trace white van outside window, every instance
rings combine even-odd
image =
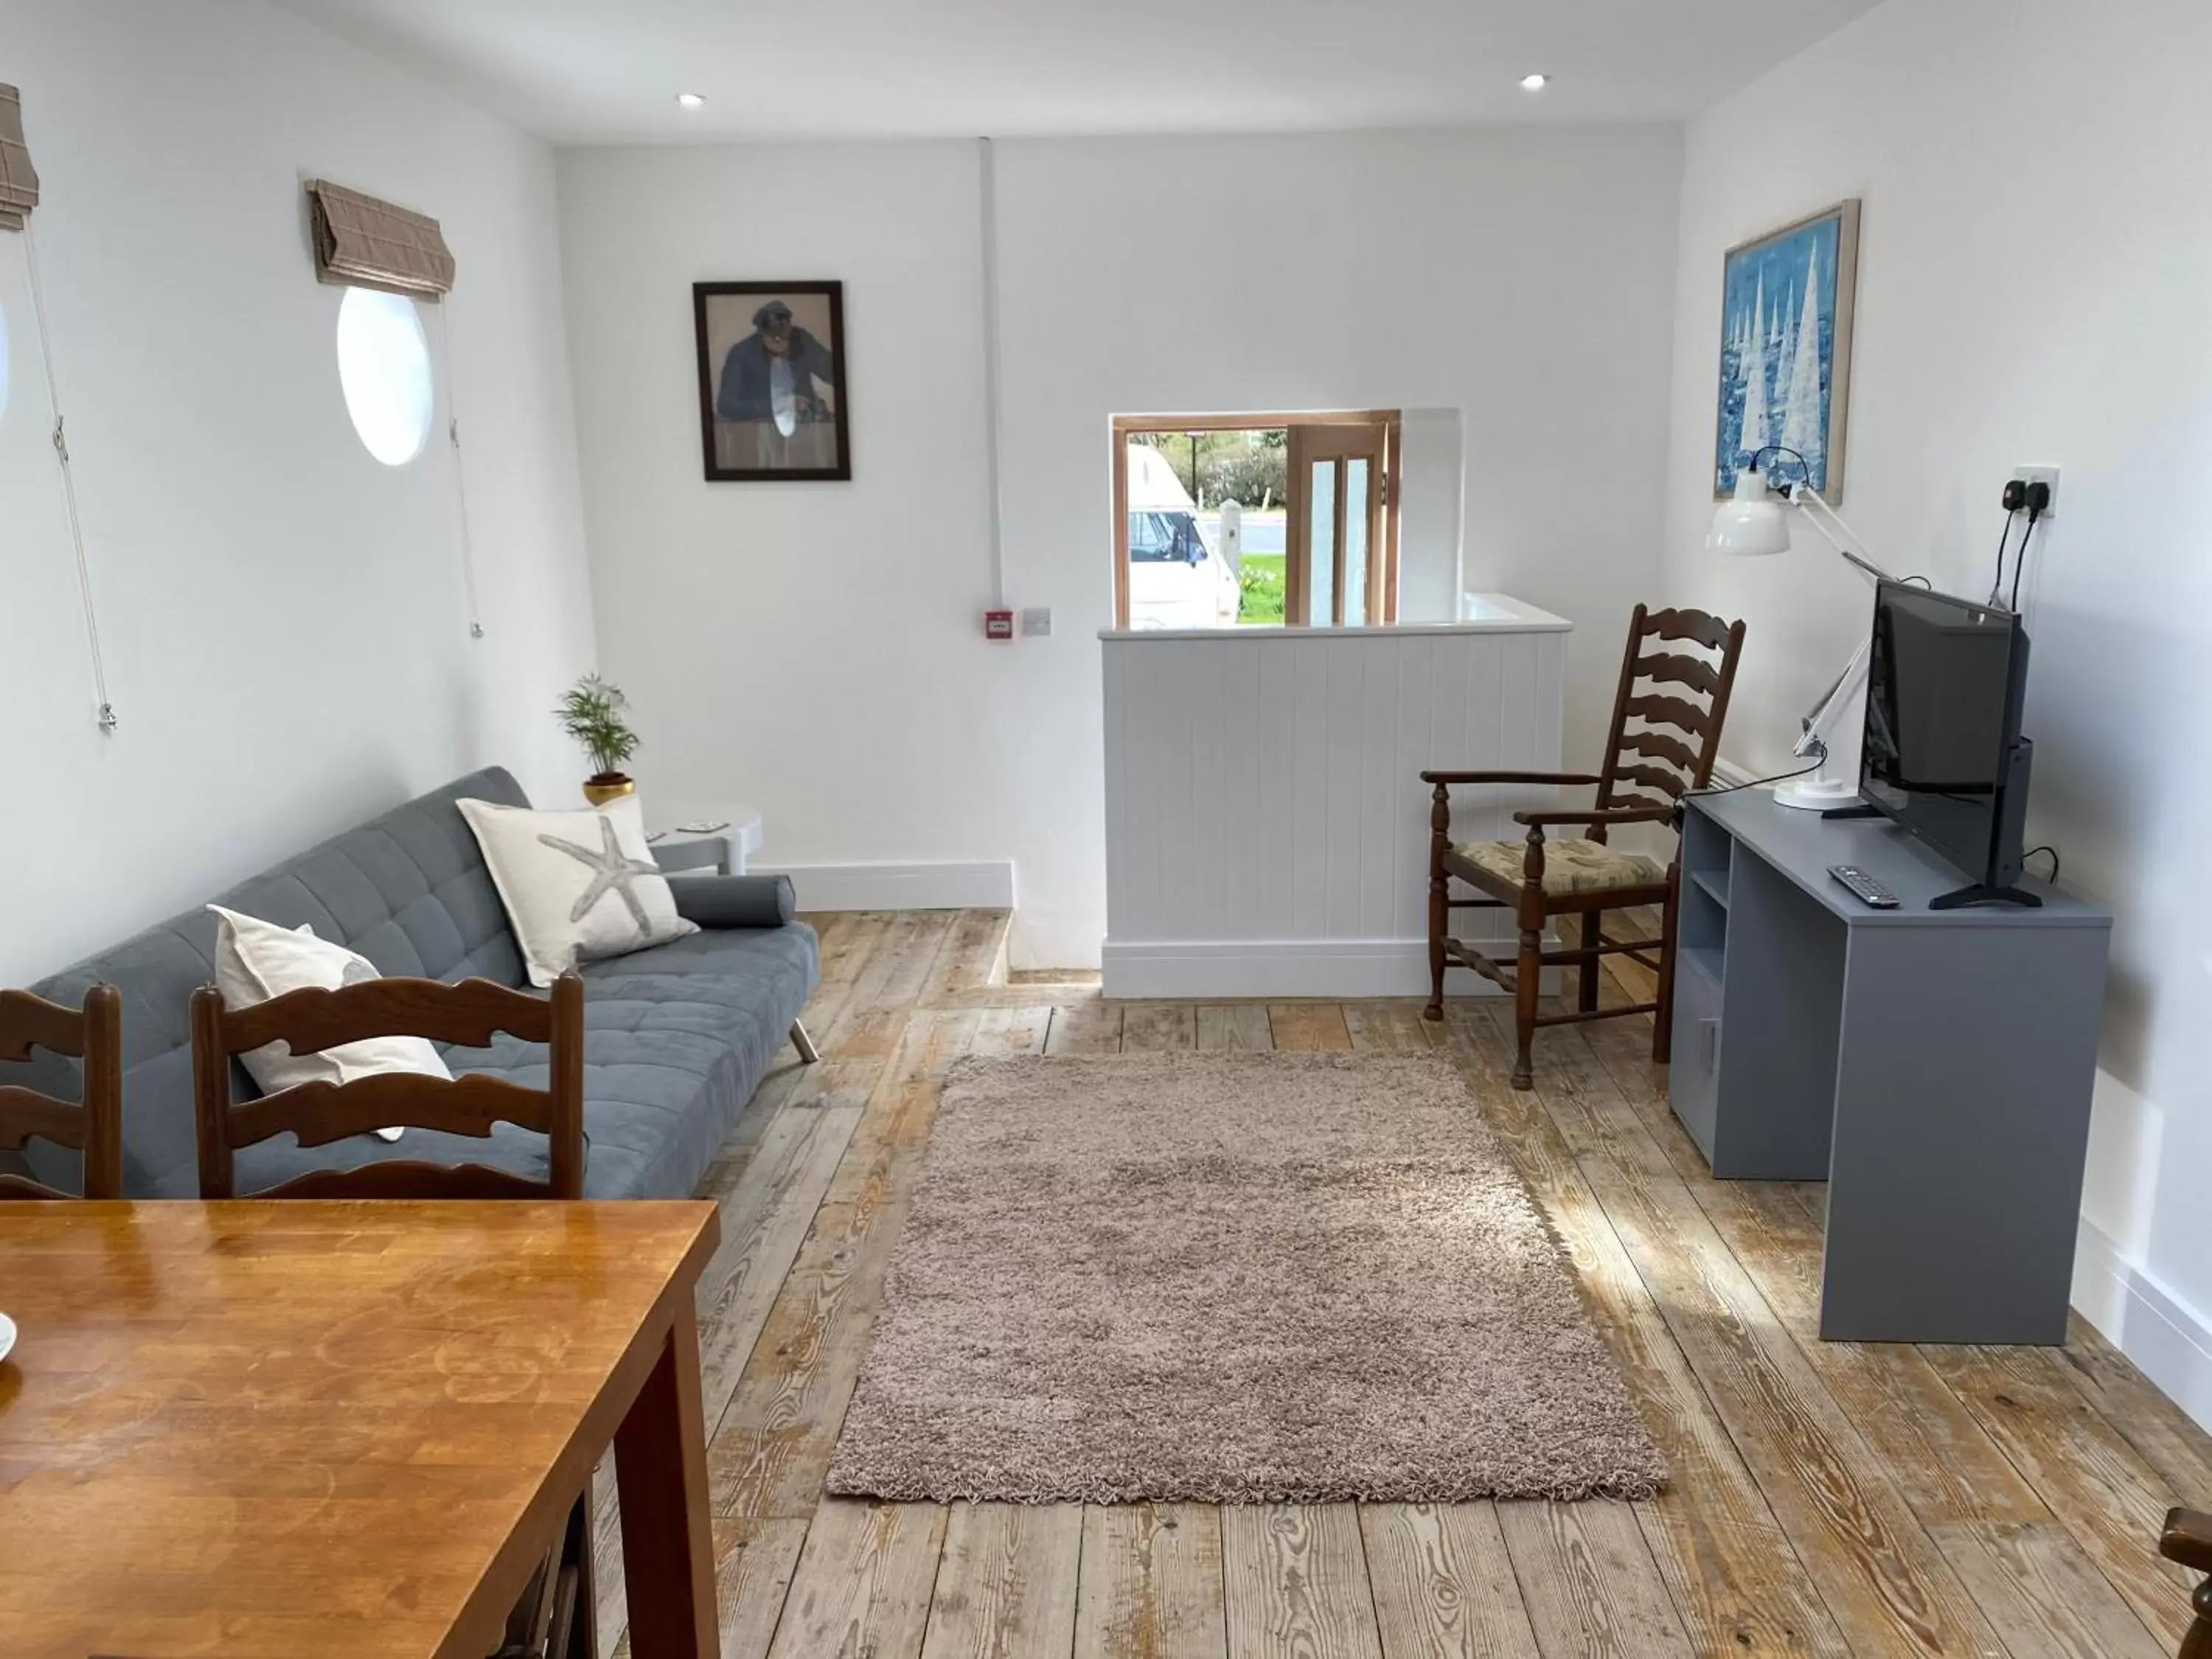
[[[1127,532],[1129,563],[1129,627],[1142,629],[1199,629],[1236,627],[1240,599],[1238,575],[1206,535],[1193,500],[1164,456],[1152,446],[1132,442],[1127,447],[1128,514]]]
[[[1384,408],[1256,414],[1115,415],[1111,418],[1111,550],[1115,627],[1129,629],[1195,630],[1388,626],[1398,623],[1403,416]]]

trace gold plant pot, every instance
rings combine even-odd
[[[599,774],[583,782],[582,791],[588,802],[595,808],[612,800],[635,793],[635,784],[634,780],[623,773]]]

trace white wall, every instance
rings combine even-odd
[[[1448,622],[1460,618],[1465,480],[1464,420],[1458,409],[1406,409],[1401,428],[1400,620]]]
[[[769,864],[1011,858],[1018,869],[1018,964],[1094,965],[1105,928],[1100,628],[1110,620],[1109,421],[1113,413],[1389,406],[1462,411],[1466,585],[1513,592],[1578,623],[1568,702],[1569,759],[1597,745],[1626,611],[1656,584],[1680,143],[1673,130],[1622,128],[1231,139],[1009,141],[998,146],[1007,598],[1054,611],[1054,636],[992,646],[980,637],[988,586],[977,154],[963,143],[599,149],[561,153],[562,228],[598,623],[605,666],[630,690],[647,727],[639,775],[662,805],[748,800],[765,811]],[[746,276],[837,276],[846,283],[855,480],[849,485],[706,484],[700,478],[690,283]]]
[[[1017,787],[1005,739],[1030,647],[987,643],[980,615],[989,586],[978,173],[972,144],[933,143],[561,151],[562,229],[592,569],[604,667],[631,695],[646,743],[632,769],[655,817],[750,803],[765,814],[763,865],[1008,860],[1021,843],[1001,805]],[[690,283],[749,276],[843,280],[854,481],[850,484],[703,483]]]
[[[1706,555],[1722,252],[1733,242],[1850,194],[1864,200],[1845,514],[1881,562],[1958,592],[1985,594],[1993,574],[2000,486],[2017,464],[2061,465],[2059,512],[2031,560],[2023,597],[2033,649],[2026,727],[2037,744],[2029,836],[2062,848],[2067,882],[2118,915],[2076,1302],[2123,1338],[2168,1391],[2212,1421],[2212,1356],[2200,1350],[2212,1297],[2212,1097],[2204,1086],[2212,1012],[2212,895],[2199,878],[2212,807],[2199,749],[2212,644],[2212,499],[2202,487],[2212,441],[2212,230],[2203,185],[2212,117],[2202,76],[2212,56],[2212,13],[2195,0],[1894,0],[1692,124],[1682,197],[1667,566],[1671,596],[1749,620],[1728,751],[1761,773],[1785,766],[1796,716],[1864,633],[1869,599],[1860,579],[1822,551],[1734,562]]]
[[[0,283],[15,382],[0,427],[0,684],[12,800],[0,840],[9,880],[0,983],[46,973],[374,811],[485,762],[507,763],[533,791],[567,789],[577,774],[544,714],[558,689],[592,657],[561,306],[551,157],[545,147],[256,0],[10,0],[0,79],[20,83],[45,198],[35,222],[118,731],[99,734],[32,331],[22,238],[0,234]],[[313,278],[300,179],[331,177],[439,216],[459,264],[451,317],[487,639],[470,641],[460,583],[452,460],[442,431],[412,465],[392,471],[371,459],[353,433],[338,387],[333,333],[341,292]]]

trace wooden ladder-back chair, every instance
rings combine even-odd
[[[1709,784],[1741,652],[1745,626],[1692,610],[1650,610],[1639,604],[1632,619],[1602,769],[1597,775],[1504,770],[1424,770],[1419,776],[1433,787],[1429,914],[1431,994],[1425,1017],[1441,1020],[1445,971],[1455,961],[1498,984],[1515,997],[1517,1056],[1511,1080],[1516,1088],[1532,1088],[1531,1044],[1538,1026],[1647,1012],[1655,1014],[1654,1060],[1666,1062],[1670,1033],[1679,848],[1663,872],[1606,844],[1609,828],[1631,823],[1674,824],[1682,797]],[[1483,785],[1596,786],[1590,809],[1516,811],[1513,821],[1527,829],[1523,840],[1454,842],[1450,826],[1449,787]],[[1450,913],[1456,908],[1512,908],[1518,927],[1518,950],[1510,967],[1449,934]],[[1602,957],[1625,953],[1657,975],[1654,1001],[1601,1009],[1598,984]],[[1570,1012],[1540,1014],[1541,975],[1546,966],[1578,965],[1578,1006]],[[1662,922],[1657,937],[1613,939],[1601,927],[1604,910],[1658,907]],[[1542,937],[1551,918],[1579,915],[1581,945],[1547,951]],[[1551,839],[1548,829],[1583,826],[1583,839]],[[1485,896],[1452,898],[1454,877]]]
[[[79,1151],[82,1157],[82,1196],[94,1200],[122,1197],[120,996],[114,986],[96,983],[88,989],[82,1009],[72,1009],[19,989],[0,990],[0,1060],[24,1061],[36,1047],[82,1060],[82,1102],[71,1103],[20,1085],[0,1084],[0,1149],[19,1152],[33,1137]],[[62,1199],[77,1196],[21,1176],[0,1171],[0,1198]]]
[[[2166,1516],[2160,1540],[2160,1552],[2166,1559],[2197,1573],[2212,1574],[2212,1516],[2177,1507]],[[2191,1604],[2195,1617],[2179,1651],[2179,1659],[2212,1659],[2212,1578],[2209,1578],[2196,1589]]]
[[[583,1191],[583,983],[574,971],[562,975],[544,999],[480,978],[453,984],[422,978],[381,978],[335,989],[306,988],[243,1008],[231,1008],[213,986],[195,992],[191,1013],[202,1197],[234,1197],[234,1152],[289,1130],[307,1147],[392,1126],[485,1138],[503,1121],[549,1138],[549,1180],[542,1182],[480,1164],[450,1165],[404,1158],[374,1162],[349,1170],[318,1170],[248,1195],[272,1199],[580,1200]],[[312,1081],[243,1103],[232,1098],[233,1057],[282,1040],[296,1055],[373,1037],[405,1036],[482,1048],[499,1031],[550,1046],[550,1087],[541,1091],[478,1073],[448,1079],[409,1073],[379,1073],[343,1084]],[[503,1643],[492,1659],[586,1658],[596,1649],[589,1487],[575,1499],[564,1528],[510,1614]]]
[[[195,992],[191,1010],[201,1194],[210,1200],[234,1198],[234,1152],[289,1130],[309,1148],[392,1125],[487,1139],[500,1121],[544,1133],[550,1142],[549,1179],[543,1182],[481,1164],[445,1164],[395,1158],[344,1170],[316,1170],[247,1196],[389,1199],[580,1199],[583,1190],[583,985],[570,971],[542,998],[478,978],[452,985],[431,979],[385,977],[335,989],[304,988],[246,1007],[231,1008],[213,986]],[[482,1073],[447,1079],[410,1073],[380,1073],[341,1085],[315,1080],[244,1102],[232,1098],[233,1057],[281,1040],[297,1055],[374,1037],[411,1036],[469,1047],[483,1047],[500,1031],[550,1046],[550,1087],[539,1091]]]

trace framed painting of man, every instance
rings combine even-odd
[[[835,281],[744,282],[695,283],[693,289],[705,479],[708,481],[849,481],[851,468],[842,283]]]

